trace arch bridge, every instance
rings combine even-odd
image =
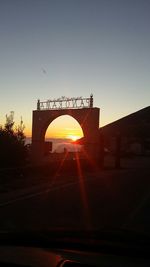
[[[95,161],[99,160],[99,115],[100,109],[96,107],[93,107],[93,94],[88,98],[84,98],[80,97],[74,98],[69,98],[63,97],[53,100],[49,100],[42,102],[39,99],[37,102],[37,109],[33,111],[32,130],[32,159],[34,163],[40,163],[44,160],[45,136],[46,131],[51,122],[60,116],[65,115],[69,115],[76,119],[80,125],[83,131],[84,137],[84,150],[88,158]]]

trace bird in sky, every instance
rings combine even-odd
[[[46,70],[43,68],[40,69],[42,70],[43,74],[47,74]]]

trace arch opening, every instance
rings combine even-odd
[[[81,141],[84,136],[83,130],[77,120],[70,115],[61,115],[55,119],[51,122],[46,130],[45,135],[45,143],[47,148],[45,154],[45,155],[54,154],[62,154],[66,152],[69,152],[71,156],[72,153],[76,151],[81,152],[82,150],[83,144],[82,146]]]

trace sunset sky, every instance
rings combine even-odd
[[[62,96],[73,97],[80,96],[89,97],[92,92],[94,96],[94,106],[100,107],[101,111],[100,121],[100,125],[104,125],[149,105],[150,99],[150,0],[0,0],[0,124],[4,124],[6,114],[13,110],[15,113],[15,120],[17,124],[21,115],[26,127],[26,134],[31,136],[32,116],[32,110],[36,109],[36,105],[37,99],[44,100],[56,98]],[[50,130],[53,136],[81,135],[72,120],[67,118],[58,119],[57,125],[51,125]]]

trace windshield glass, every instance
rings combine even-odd
[[[150,110],[149,102],[150,96],[149,86],[150,82],[150,2],[146,0],[136,1],[98,0],[63,0],[51,1],[43,0],[32,1],[7,0],[0,2],[0,71],[1,75],[0,82],[1,93],[0,120],[0,231],[34,231],[58,229],[67,230],[83,230],[124,229],[150,233],[150,219],[149,215],[150,199]]]

